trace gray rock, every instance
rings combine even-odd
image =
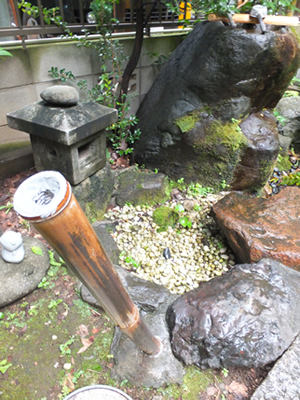
[[[110,350],[114,357],[114,366],[111,372],[112,378],[122,382],[125,378],[132,384],[138,387],[144,386],[157,388],[167,384],[174,383],[181,384],[185,373],[183,366],[174,356],[171,349],[169,338],[169,333],[166,325],[165,314],[168,304],[176,298],[169,293],[168,299],[152,313],[143,314],[143,319],[153,335],[157,336],[161,341],[163,346],[161,352],[154,357],[148,356],[137,348],[132,341],[117,329]],[[146,303],[147,298],[143,299]]]
[[[205,186],[219,187],[224,179],[229,184],[234,181],[233,173],[247,149],[247,138],[232,119],[241,120],[251,113],[276,105],[299,66],[300,54],[297,42],[293,35],[279,31],[269,31],[263,34],[241,29],[231,29],[218,22],[205,22],[197,25],[170,57],[143,101],[137,113],[142,134],[135,146],[134,161],[151,169],[157,168],[174,180],[184,177],[187,182],[198,182]],[[253,164],[250,169],[244,168],[244,174],[253,175],[253,169],[260,178],[259,184],[263,187],[264,183],[259,175],[261,165],[255,164],[256,157],[252,157]],[[263,149],[259,146],[256,153],[263,159]],[[259,130],[253,137],[250,152],[259,134]],[[263,140],[259,137],[260,146]],[[277,128],[274,134],[276,139]]]
[[[111,235],[106,229],[104,224],[101,223],[101,221],[97,221],[92,224],[93,228],[110,259],[113,264],[118,264],[119,259],[120,251],[115,241]]]
[[[29,237],[23,237],[23,242],[25,253],[25,258],[21,263],[17,264],[7,263],[0,256],[0,274],[1,278],[0,293],[0,307],[10,304],[26,295],[34,290],[42,280],[46,273],[49,267],[49,260],[48,249],[40,240]],[[32,252],[31,248],[37,246],[43,251],[43,255],[37,255]]]
[[[275,364],[275,365],[269,373],[267,377],[254,393],[251,398],[251,400],[293,400],[300,399],[300,384],[299,386],[300,378],[299,366],[300,354],[300,337],[299,334],[290,347]]]
[[[292,142],[292,138],[285,136],[281,134],[279,134],[279,139],[280,151],[281,155],[286,155],[291,146]]]
[[[290,138],[291,138],[293,147],[296,151],[300,151],[300,97],[285,97],[280,100],[276,106],[276,109],[280,115],[286,119],[285,123],[281,126],[282,134]]]
[[[264,259],[256,264],[245,264],[236,266],[230,271],[222,276],[201,284],[199,288],[182,296],[169,307],[167,314],[167,320],[171,336],[171,344],[174,355],[186,364],[194,364],[202,368],[241,367],[260,367],[277,360],[290,345],[299,331],[300,325],[299,309],[300,305],[300,294],[299,290],[300,278],[299,272],[293,270],[274,260]]]
[[[134,303],[142,310],[148,312],[152,312],[160,307],[160,305],[166,302],[170,295],[169,291],[165,288],[152,282],[141,279],[135,276],[128,271],[125,270],[117,265],[113,265],[120,277],[121,281],[125,288],[128,292]],[[81,292],[82,299],[92,305],[100,307],[100,306],[96,299],[84,285],[82,285]]]
[[[150,205],[159,203],[165,201],[167,198],[166,194],[167,182],[167,178],[164,174],[142,171],[136,171],[134,167],[127,169],[120,174],[118,176],[116,180],[117,188],[114,194],[116,198],[116,203],[122,207],[128,202],[134,205],[148,204]]]
[[[79,94],[77,90],[73,87],[69,86],[55,85],[44,90],[40,95],[43,100],[47,103],[56,106],[73,106],[77,104],[79,100]]]
[[[77,200],[87,216],[91,220],[98,220],[102,218],[110,201],[114,188],[114,178],[110,167],[107,163],[105,167],[86,179],[76,186],[72,186],[72,191]]]

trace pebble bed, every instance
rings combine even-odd
[[[209,194],[205,196],[189,197],[179,200],[174,200],[164,204],[172,208],[179,204],[183,205],[184,211],[180,212],[180,216],[187,216],[192,223],[191,228],[182,227],[179,222],[175,228],[169,227],[165,232],[157,232],[159,226],[154,223],[152,216],[155,207],[126,205],[122,208],[116,207],[106,213],[105,218],[111,221],[117,222],[116,231],[113,236],[121,252],[119,265],[130,270],[139,277],[164,286],[172,293],[182,294],[198,287],[201,282],[209,280],[226,272],[235,265],[234,255],[227,246],[225,237],[209,214],[213,204],[222,198],[226,193],[219,194]]]

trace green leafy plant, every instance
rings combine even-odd
[[[221,372],[224,377],[227,377],[229,373],[229,370],[225,368],[222,368]]]
[[[71,336],[68,341],[67,341],[64,343],[59,345],[59,347],[60,351],[63,356],[71,354],[71,351],[70,346],[74,343],[75,339],[74,336]]]
[[[131,256],[128,256],[125,258],[125,262],[129,264],[134,268],[136,269],[140,267],[141,265],[141,263],[137,261]]]
[[[12,365],[11,363],[8,363],[7,359],[3,359],[5,360],[0,361],[0,371],[3,375]]]
[[[213,189],[209,187],[204,187],[200,184],[191,182],[187,190],[187,194],[193,196],[193,197],[202,196],[207,196],[207,194],[212,193],[213,193]]]
[[[37,255],[43,256],[43,253],[41,248],[36,246],[32,246],[34,247],[31,247],[32,252]]]
[[[300,171],[296,171],[298,172],[290,172],[287,176],[283,176],[281,182],[280,180],[280,185],[296,186],[300,186]]]
[[[54,23],[58,25],[62,24],[62,19],[60,15],[59,14],[59,7],[53,7],[48,9],[44,6],[42,9],[42,16],[41,16],[46,24],[49,25],[52,23]],[[40,16],[39,7],[33,5],[29,2],[23,0],[18,2],[18,8],[25,14],[26,14],[35,19],[39,17]]]
[[[46,277],[45,276],[39,284],[38,283],[38,288],[42,288],[45,289],[49,288],[51,285],[49,281],[48,281]]]
[[[227,13],[248,12],[256,3],[256,1],[249,1],[242,6],[238,10],[236,1],[230,1],[208,0],[197,0],[192,3],[194,10],[200,10],[207,15],[213,13],[223,15],[227,15]],[[293,0],[277,0],[271,1],[267,0],[263,0],[259,2],[259,3],[267,7],[269,14],[274,14],[277,12],[284,14],[291,10],[294,11],[299,10],[292,4]]]
[[[193,208],[195,212],[196,210],[198,212],[202,210],[202,207],[200,205],[196,204],[195,205]]]
[[[62,299],[58,299],[56,300],[52,299],[49,304],[48,307],[49,309],[53,309],[57,307],[62,301]]]
[[[185,228],[191,228],[192,226],[192,222],[187,216],[183,216],[179,218],[179,223]]]
[[[0,48],[0,59],[6,57],[11,57],[12,55],[10,52],[1,47]]]
[[[184,212],[185,210],[182,204],[178,204],[175,206],[175,210],[179,212]]]
[[[283,125],[284,125],[287,119],[279,114],[279,113],[275,108],[273,111],[273,114],[279,122]]]
[[[0,210],[6,210],[6,214],[8,214],[9,211],[13,208],[13,204],[9,202],[5,205],[4,206],[0,206]]]

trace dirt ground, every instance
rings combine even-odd
[[[194,367],[187,367],[183,386],[171,385],[158,389],[146,388],[138,388],[126,381],[116,382],[110,378],[110,371],[113,366],[113,359],[109,352],[114,329],[112,322],[103,310],[92,308],[80,298],[77,279],[68,272],[65,267],[53,262],[41,287],[22,299],[6,307],[0,308],[0,400],[39,400],[64,399],[67,394],[78,388],[93,384],[102,384],[118,387],[134,399],[148,400],[152,399],[159,400],[169,399],[186,400],[243,400],[250,399],[251,395],[267,374],[270,368],[258,369],[244,369],[236,368],[202,371]],[[41,239],[40,235],[16,214],[11,206],[14,193],[21,182],[34,173],[33,169],[8,179],[0,184],[0,206],[8,206],[0,210],[0,231],[12,230]]]

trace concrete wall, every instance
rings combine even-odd
[[[72,71],[76,78],[87,80],[89,89],[97,83],[102,62],[96,52],[90,48],[78,47],[73,41],[44,44],[35,44],[27,45],[25,49],[21,47],[16,47],[9,49],[13,56],[0,59],[0,146],[6,143],[29,141],[29,135],[21,132],[10,129],[7,125],[6,114],[40,100],[39,94],[46,88],[54,84],[61,83],[52,79],[48,72],[52,66],[60,69],[64,68],[68,71]],[[135,79],[131,82],[134,90],[134,96],[131,102],[131,110],[134,114],[140,103],[152,84],[159,71],[158,67],[153,64],[155,60],[148,53],[156,53],[168,56],[178,45],[182,40],[183,36],[178,34],[168,36],[163,35],[145,38],[141,58],[135,73]],[[124,53],[129,56],[133,45],[133,39],[120,39],[124,47]],[[82,100],[86,99],[86,94],[80,92]]]

